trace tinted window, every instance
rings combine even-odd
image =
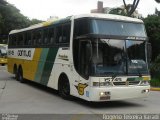
[[[117,21],[101,20],[92,20],[92,33],[96,34],[109,35],[127,36],[133,36],[142,37],[146,37],[145,29],[143,24],[139,23],[123,22]]]
[[[48,44],[49,43],[48,39],[49,41],[48,36],[48,29],[49,28],[43,30],[43,41],[44,45]]]
[[[64,43],[69,43],[70,39],[70,35],[71,25],[70,24],[67,24],[63,25],[63,38],[61,42]]]
[[[33,34],[33,38],[32,38],[34,46],[35,45],[41,45],[42,43],[42,31],[40,30],[36,30],[38,31],[34,31]]]
[[[42,30],[38,30],[40,31],[37,31],[36,38],[36,43],[37,45],[41,45],[42,43]]]
[[[9,38],[9,45],[14,46],[16,46],[17,38],[17,36],[15,35],[10,35]]]
[[[48,44],[52,44],[55,43],[54,30],[54,28],[49,28],[48,33]]]
[[[56,29],[56,43],[61,43],[62,41],[62,26],[57,26]]]
[[[23,37],[23,33],[19,33],[18,36],[17,46],[18,45],[23,45],[24,43]]]
[[[95,19],[84,18],[84,19],[75,20],[74,29],[74,37],[81,36],[89,34],[107,35],[118,36],[127,36],[132,37],[130,36],[139,37],[146,37],[146,34],[144,26],[142,23],[129,22],[117,21],[111,20]]]
[[[78,36],[89,34],[91,32],[90,27],[90,20],[88,19],[82,19],[78,20],[75,20],[75,22],[74,26],[75,24],[74,29],[74,35],[75,37]]]

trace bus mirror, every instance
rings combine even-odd
[[[152,55],[152,48],[151,43],[147,43],[147,55],[148,63],[152,62],[151,61]]]

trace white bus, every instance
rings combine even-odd
[[[88,101],[100,101],[121,100],[131,98],[136,98],[145,97],[148,95],[150,88],[149,82],[150,78],[148,67],[148,53],[147,49],[148,43],[144,25],[142,20],[121,16],[105,14],[86,14],[82,15],[73,16],[54,21],[52,20],[22,29],[11,31],[9,35],[8,56],[8,72],[15,74],[15,78],[21,82],[25,80],[30,80],[41,84],[57,90],[63,98],[68,98],[70,95],[75,96]]]

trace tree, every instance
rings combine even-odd
[[[140,0],[133,0],[133,4],[131,4],[127,5],[125,0],[123,0],[124,6],[126,10],[127,14],[127,16],[131,16],[134,12],[136,9],[138,5]]]
[[[127,16],[126,11],[125,13],[125,9],[121,8],[114,8],[110,10],[109,14],[113,14],[120,15]]]
[[[156,7],[155,12],[155,14],[158,16],[160,16],[160,12]]]
[[[8,35],[9,32],[14,29],[19,29],[30,26],[30,25],[35,24],[41,22],[41,21],[34,19],[35,20],[31,20],[25,16],[21,14],[19,9],[18,9],[14,6],[10,4],[5,0],[0,0],[0,42],[5,39],[7,39]]]
[[[127,13],[125,8],[123,7],[125,6],[123,6],[119,7],[110,9],[111,10],[107,13],[111,14],[115,14],[118,15],[127,16]],[[137,18],[141,19],[142,18],[141,14],[138,13],[138,11],[134,11],[134,13],[129,17]]]
[[[150,44],[151,42],[152,48],[152,60],[153,62],[160,53],[160,33],[159,35],[160,31],[160,16],[158,16],[154,14],[155,15],[149,15],[146,19],[145,17],[144,22],[146,29],[149,40]]]
[[[37,24],[43,22],[42,20],[34,19],[33,18],[30,22],[31,25]]]
[[[158,3],[160,3],[160,0],[154,0]]]

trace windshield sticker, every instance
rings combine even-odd
[[[137,64],[139,62],[136,60],[131,60],[131,62]]]

